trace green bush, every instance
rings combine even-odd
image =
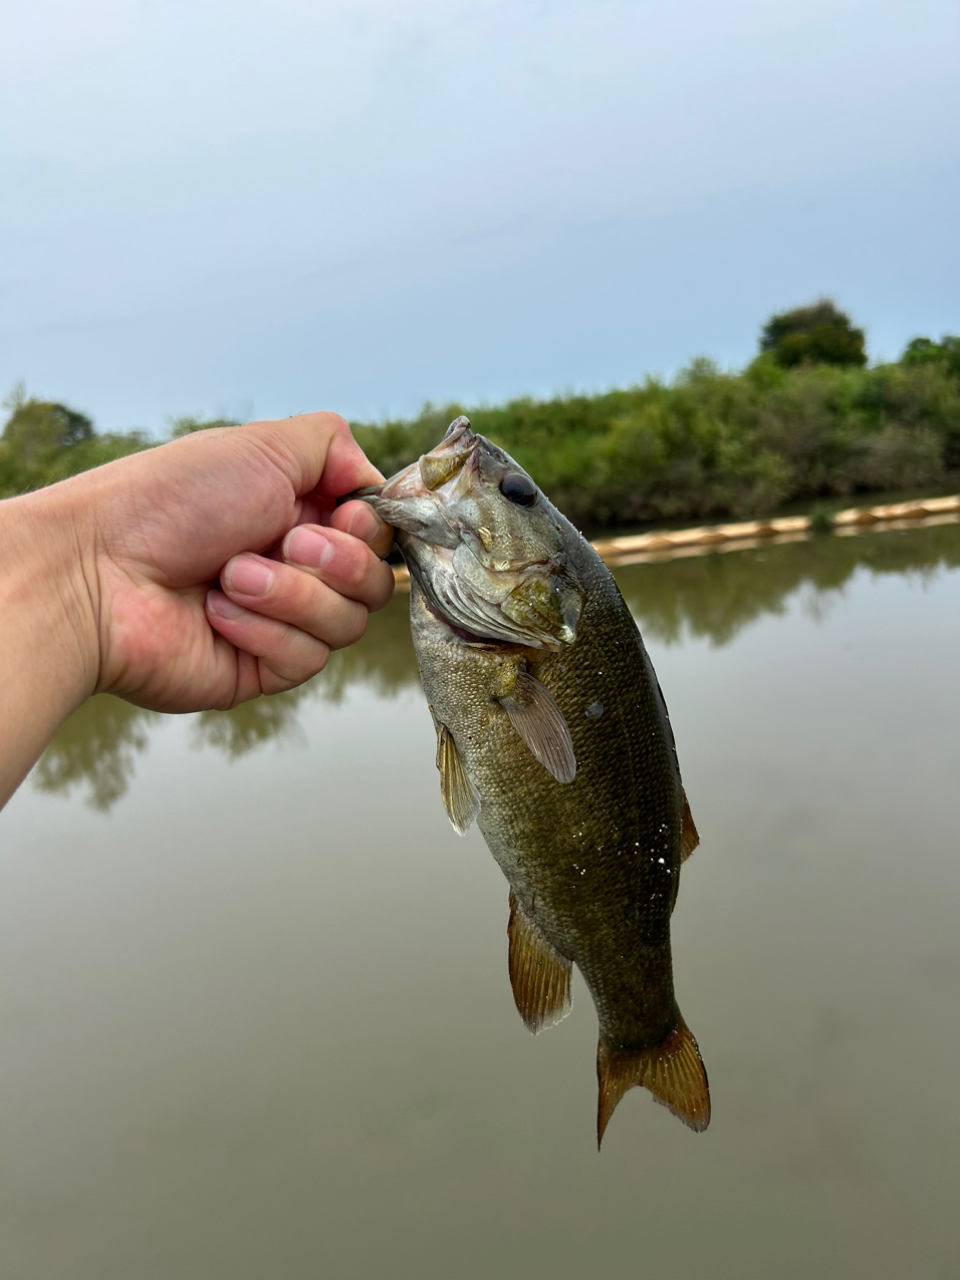
[[[952,335],[944,335],[938,344],[928,337],[918,337],[909,342],[901,358],[901,363],[908,366],[922,364],[942,364],[955,377],[960,377],[960,336]]]
[[[589,532],[653,522],[768,516],[786,503],[809,505],[839,497],[889,491],[920,493],[960,484],[960,339],[947,336],[938,343],[926,338],[912,340],[900,361],[871,367],[811,359],[784,365],[771,347],[739,373],[724,372],[708,360],[696,359],[670,383],[650,378],[640,385],[591,396],[565,396],[545,401],[523,398],[498,406],[467,410],[474,427],[510,452],[573,521]],[[152,444],[142,433],[98,435],[87,417],[61,404],[27,398],[20,388],[8,402],[11,412],[0,438],[0,497],[50,482]],[[432,448],[464,406],[427,406],[416,419],[353,425],[358,442],[387,476]],[[173,437],[231,424],[231,420],[184,417],[170,420]]]
[[[13,495],[49,484],[146,447],[149,442],[145,434],[135,431],[122,434],[97,434],[89,417],[59,403],[28,398],[19,386],[8,399],[7,406],[11,411],[0,437],[0,497]]]
[[[641,386],[590,397],[575,396],[540,402],[524,398],[499,407],[467,411],[475,429],[501,445],[534,475],[544,490],[579,526],[591,531],[651,522],[765,516],[787,503],[889,490],[930,490],[960,481],[960,383],[943,360],[864,367],[809,363],[786,369],[764,353],[740,374],[724,373],[708,362],[696,361],[669,385],[650,378]],[[430,406],[417,420],[355,427],[355,434],[374,462],[388,476],[434,446],[463,406],[451,405],[441,410]]]

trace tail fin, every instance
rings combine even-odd
[[[677,1026],[660,1046],[634,1053],[609,1049],[599,1042],[597,1064],[599,1091],[598,1114],[598,1150],[610,1118],[624,1094],[633,1086],[644,1086],[660,1102],[692,1129],[700,1133],[707,1128],[710,1118],[709,1088],[706,1073],[696,1041],[679,1014]]]

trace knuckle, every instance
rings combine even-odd
[[[354,605],[345,620],[341,633],[341,643],[343,647],[357,642],[365,634],[368,616],[368,610],[363,605]]]
[[[297,686],[301,681],[289,678],[278,673],[264,663],[261,663],[260,683],[263,695],[270,696],[285,692]]]
[[[297,686],[316,675],[326,664],[330,651],[328,644],[302,633],[295,633],[287,638],[286,644],[282,646],[282,650],[261,661],[261,686],[264,692],[281,692]]]
[[[337,413],[332,411],[321,411],[320,415],[334,432],[343,432],[350,434],[349,424],[344,417]]]
[[[382,608],[389,602],[393,595],[395,587],[395,577],[390,566],[380,562],[380,568],[377,574],[377,581],[372,608],[377,609]]]

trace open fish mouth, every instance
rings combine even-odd
[[[443,523],[450,524],[443,514],[443,508],[454,504],[462,494],[451,491],[439,492],[456,479],[458,490],[466,490],[477,473],[477,452],[480,439],[472,430],[468,418],[461,416],[452,423],[438,446],[383,483],[377,493],[371,495],[372,503],[379,514],[396,528],[417,535],[424,531],[426,512],[431,511],[441,518]]]
[[[455,418],[438,445],[364,497],[397,532],[397,542],[414,580],[432,609],[452,626],[477,639],[540,648],[572,643],[583,597],[566,571],[554,521],[534,484],[506,454],[472,430],[467,417]],[[510,499],[504,477],[520,482],[522,505]]]
[[[397,528],[405,528],[405,519],[409,522],[411,513],[398,506],[389,508],[395,519],[387,517],[387,504],[402,503],[424,498],[459,473],[467,462],[474,458],[480,438],[473,432],[468,418],[462,415],[451,423],[438,446],[382,483],[357,489],[338,500],[338,504],[357,499],[368,500],[380,514]]]

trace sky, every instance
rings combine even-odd
[[[894,358],[913,335],[960,332],[960,11],[958,0],[632,0],[84,0],[0,0],[0,396],[22,379],[29,394],[61,400],[90,414],[100,429],[165,432],[170,415],[277,417],[323,407],[366,422],[415,413],[425,401],[469,404],[629,385],[650,374],[669,377],[697,354],[737,368],[753,357],[761,324],[773,312],[829,294],[865,328],[872,358]]]

